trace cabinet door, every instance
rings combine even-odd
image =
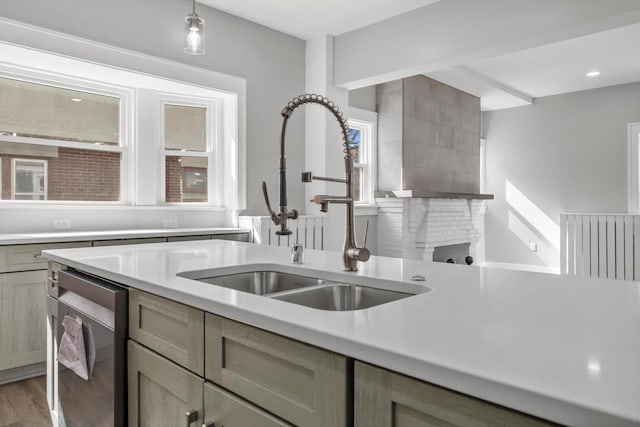
[[[206,426],[243,427],[253,426],[268,427],[292,427],[292,425],[276,418],[271,415],[238,397],[210,383],[205,383],[204,390],[204,417]]]
[[[46,324],[47,320],[46,301],[47,294],[46,290],[47,270],[0,274],[0,370],[10,369],[46,361]]]
[[[426,427],[441,426],[518,427],[550,426],[554,424],[471,397],[360,362],[355,362],[355,427]]]
[[[203,380],[190,372],[134,342],[129,339],[128,346],[128,418],[130,427],[154,427],[201,426],[203,421]],[[187,412],[194,414],[193,418],[187,421]]]
[[[309,426],[318,427],[350,425],[350,409],[352,401],[348,394],[347,378],[349,361],[343,356],[252,327],[207,313],[205,322],[205,349],[206,353],[205,370],[206,378],[291,423],[303,427]]]
[[[130,337],[177,363],[200,375],[204,376],[204,312],[194,308],[150,294],[134,289],[129,289],[129,333]]]

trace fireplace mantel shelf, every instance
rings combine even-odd
[[[466,193],[444,192],[413,190],[398,190],[394,191],[379,191],[375,192],[375,198],[428,198],[447,199],[490,200],[494,199],[494,194]]]

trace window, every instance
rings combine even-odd
[[[47,200],[47,160],[13,159],[12,178],[13,187],[11,193],[14,200]]]
[[[375,161],[375,133],[377,117],[376,113],[371,112],[354,108],[350,108],[350,118],[348,119],[349,133],[349,149],[353,157],[354,167],[354,198],[356,203],[362,205],[372,205],[374,202],[374,183],[375,175],[374,171]]]
[[[19,205],[23,209],[40,209],[44,204],[61,210],[78,208],[89,210],[96,205],[102,205],[121,215],[128,216],[126,206],[142,206],[187,215],[190,210],[211,209],[218,218],[223,218],[225,210],[243,209],[246,203],[245,102],[246,81],[241,78],[147,57],[135,56],[137,71],[124,70],[120,66],[131,60],[130,54],[99,45],[62,38],[65,43],[77,44],[76,49],[95,59],[101,55],[114,61],[111,65],[79,60],[49,52],[32,50],[0,42],[0,142],[0,211]],[[15,194],[14,159],[46,162],[43,192]],[[174,199],[167,199],[165,170],[170,163],[170,194],[178,194]],[[164,145],[164,105],[162,99],[167,105],[168,146]],[[47,44],[57,34],[35,32],[41,43]],[[199,128],[200,136],[188,132]]]
[[[214,107],[213,101],[206,103],[200,103],[174,97],[162,99],[163,120],[163,142],[165,203],[217,203],[216,181],[212,178],[216,174],[213,169],[215,148]]]
[[[52,81],[22,80],[0,76],[0,93],[3,101],[0,105],[0,152],[3,170],[12,172],[4,177],[0,200],[59,201],[88,201],[117,202],[122,200],[121,189],[121,176],[125,154],[123,139],[121,135],[122,94],[95,87],[89,88],[74,84]]]

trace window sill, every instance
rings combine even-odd
[[[354,212],[355,216],[377,216],[378,214],[378,209],[376,205],[355,205]]]
[[[64,203],[46,202],[37,203],[27,202],[0,201],[0,210],[5,209],[62,210],[118,210],[122,211],[131,210],[137,211],[141,210],[156,211],[210,211],[223,212],[228,209],[216,206],[196,205],[136,205],[122,204],[117,202],[111,203],[89,202],[68,202]]]

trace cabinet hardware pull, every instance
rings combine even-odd
[[[196,410],[190,410],[186,412],[185,421],[185,427],[190,427],[192,423],[198,420],[198,411]]]

